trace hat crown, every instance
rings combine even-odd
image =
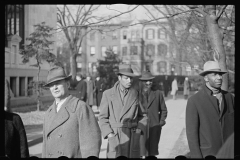
[[[141,74],[143,75],[138,79],[143,80],[149,80],[154,78],[154,77],[151,73],[150,71],[145,71]]]
[[[121,74],[129,76],[135,76],[133,71],[131,67],[131,65],[127,64],[120,64],[119,66],[119,70],[118,74]]]
[[[221,70],[218,62],[213,61],[209,61],[205,63],[204,66],[204,71],[215,70]]]
[[[63,79],[67,78],[67,77],[63,68],[58,66],[54,66],[56,67],[53,67],[49,70],[47,78],[47,83],[49,83],[54,82],[54,81]]]

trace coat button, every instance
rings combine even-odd
[[[49,153],[48,156],[51,157],[52,155],[53,154]]]
[[[51,137],[51,136],[49,136],[48,138],[50,141]]]
[[[58,137],[61,138],[62,136],[62,134],[59,134]]]

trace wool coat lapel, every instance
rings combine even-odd
[[[66,108],[69,100],[69,96],[68,99],[62,104],[61,108],[57,114],[56,109],[56,105],[54,101],[54,103],[51,107],[53,108],[50,110],[49,117],[49,122],[53,122],[49,124],[49,129],[48,127],[47,135],[62,124],[69,119],[69,114],[67,109]]]
[[[148,103],[147,107],[148,109],[155,98],[156,97],[155,92],[151,90],[149,95],[148,98]]]
[[[218,101],[216,97],[212,96],[211,96],[207,93],[208,91],[207,92],[208,89],[205,85],[203,88],[205,93],[203,93],[203,96],[207,97],[206,100],[209,100],[214,107],[215,111],[219,114],[218,115],[220,114],[219,109],[219,107],[217,101]]]
[[[114,86],[116,87],[112,89],[111,97],[111,101],[112,101],[114,107],[113,110],[116,121],[119,121],[120,123],[120,117],[119,113],[121,113],[123,107],[123,103],[120,97],[120,95],[118,91],[117,86]]]
[[[120,116],[120,122],[121,120],[121,119],[127,112],[131,107],[133,103],[137,100],[137,93],[134,89],[130,88],[128,92],[130,93],[128,93],[126,98],[127,98],[122,110]]]

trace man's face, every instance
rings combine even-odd
[[[123,87],[127,89],[130,88],[133,80],[133,78],[125,75],[120,75],[119,74],[118,79]]]
[[[96,80],[99,81],[100,79],[100,77],[96,77]]]
[[[152,80],[143,80],[142,83],[145,90],[147,90],[151,89],[153,81],[152,83]]]
[[[89,76],[86,78],[89,82],[90,81],[90,77]]]
[[[50,84],[49,87],[52,94],[54,98],[60,98],[60,99],[65,97],[68,93],[69,82],[67,82],[64,80],[59,80],[61,81],[56,81]]]
[[[208,83],[209,83],[210,86],[214,88],[221,88],[222,82],[222,74],[220,73],[214,72],[216,73],[212,72],[214,73],[210,73],[206,75],[205,74],[204,80]]]
[[[76,76],[77,81],[80,81],[81,79],[81,77],[80,76]]]

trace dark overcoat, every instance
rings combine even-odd
[[[65,156],[69,158],[86,158],[90,156],[94,156],[99,157],[100,150],[101,144],[101,132],[98,123],[92,110],[86,103],[71,95],[69,95],[66,101],[62,105],[59,111],[56,113],[56,106],[55,101],[46,112],[45,114],[43,130],[43,145],[42,158],[56,158],[61,156]]]
[[[167,110],[165,102],[163,96],[159,90],[154,91],[150,90],[148,98],[148,102],[144,97],[144,93],[142,91],[140,94],[140,101],[141,109],[144,111],[142,112],[147,114],[148,122],[145,130],[143,136],[141,136],[140,149],[141,147],[141,156],[150,156],[157,155],[159,154],[158,150],[158,146],[160,139],[161,132],[162,126],[166,124],[165,120],[167,116]]]
[[[5,156],[9,157],[11,159],[28,158],[29,156],[29,152],[28,147],[27,138],[24,126],[20,116],[14,113],[10,113],[5,111]]]
[[[125,104],[121,101],[119,90],[118,92],[119,81],[117,81],[113,87],[103,92],[103,95],[100,106],[99,123],[101,130],[103,138],[106,139],[108,134],[112,132],[114,136],[108,139],[107,158],[115,158],[119,156],[124,156],[130,158],[139,158],[140,156],[139,140],[141,132],[141,125],[139,125],[139,121],[142,120],[143,116],[139,107],[138,94],[137,90],[130,88],[127,95]]]
[[[78,85],[76,87],[77,92],[78,92],[76,97],[85,102],[86,102],[87,98],[87,84],[85,80],[81,79],[78,83]]]
[[[227,92],[222,91],[222,95],[221,112],[219,112],[219,108],[218,103],[216,97],[212,96],[212,91],[207,88],[206,85],[203,85],[201,90],[191,97],[189,98],[186,109],[186,131],[190,152],[192,158],[204,158],[209,155],[215,156],[223,144],[229,136],[233,133],[234,129],[234,96]]]
[[[96,91],[96,105],[99,106],[100,106],[101,98],[102,100],[102,95],[106,88],[106,85],[103,79],[101,78],[98,82],[96,79],[95,83]]]
[[[88,80],[90,81],[86,80],[85,81],[87,84],[87,99],[86,103],[89,105],[93,105],[94,103],[93,95],[95,91],[95,85],[93,80]]]

